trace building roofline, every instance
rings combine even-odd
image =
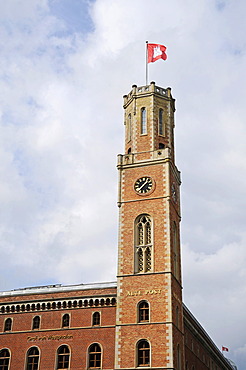
[[[226,365],[232,366],[231,367],[232,370],[234,369],[227,358],[225,357],[214,342],[203,327],[198,321],[195,317],[187,307],[183,302],[183,308],[186,313],[186,316],[184,314],[184,319],[188,320],[188,318],[187,316],[189,316],[197,327],[198,330],[203,334],[210,346],[214,351],[214,352],[218,358],[219,357],[221,361],[225,361]]]
[[[100,283],[93,283],[69,285],[56,284],[52,284],[44,286],[38,286],[30,287],[15,289],[8,291],[1,291],[0,293],[0,297],[16,296],[21,295],[39,294],[52,293],[68,292],[72,291],[85,290],[90,290],[95,289],[93,290],[112,288],[116,288],[118,283],[114,282],[102,282]]]

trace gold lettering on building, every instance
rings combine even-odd
[[[142,290],[127,291],[126,296],[129,297],[139,296],[148,295],[154,295],[161,294],[161,289],[140,289]]]
[[[146,290],[145,293],[147,295],[152,295],[161,294],[161,289],[152,289],[150,290]]]
[[[62,340],[73,339],[73,336],[71,335],[57,335],[41,336],[37,336],[37,335],[33,337],[27,337],[27,341],[30,342],[42,342],[46,341],[57,340],[57,341]]]
[[[137,296],[141,295],[141,291],[139,290],[137,291],[127,291],[127,296]]]

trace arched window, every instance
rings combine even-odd
[[[88,368],[90,369],[101,368],[101,360],[102,356],[101,349],[100,345],[98,343],[94,343],[90,345],[88,353],[89,359],[88,364]]]
[[[178,249],[178,235],[177,226],[175,222],[173,224],[173,247],[174,265],[174,276],[177,278],[179,278],[179,266]]]
[[[64,328],[69,327],[70,323],[70,319],[69,314],[64,314],[62,318],[62,328]]]
[[[149,303],[146,301],[141,301],[138,305],[138,322],[149,322]]]
[[[148,341],[146,340],[140,340],[137,345],[137,366],[150,366],[150,346]]]
[[[164,135],[164,128],[163,113],[163,109],[159,109],[159,135]]]
[[[147,127],[146,112],[146,108],[144,107],[142,108],[141,109],[141,134],[146,134],[147,132]]]
[[[28,350],[27,354],[26,369],[27,370],[38,370],[39,364],[39,349],[36,347],[32,347]]]
[[[56,368],[57,370],[66,369],[66,370],[69,369],[70,351],[68,347],[69,346],[63,345],[59,347],[57,351],[57,366]]]
[[[151,219],[149,215],[144,214],[139,216],[136,220],[135,225],[135,273],[148,272],[152,270],[152,224]]]
[[[131,139],[131,133],[132,127],[131,118],[131,114],[128,115],[127,126],[127,141],[130,141]]]
[[[0,370],[7,370],[9,369],[10,359],[10,353],[8,349],[4,349],[0,350]]]
[[[99,326],[100,324],[100,312],[94,312],[92,316],[92,326]]]
[[[4,332],[11,331],[12,329],[12,320],[11,318],[7,318],[5,321],[4,328]]]
[[[33,319],[32,326],[32,330],[36,330],[40,328],[40,316],[35,316]]]

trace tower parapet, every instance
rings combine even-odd
[[[124,95],[124,102],[123,106],[125,111],[124,122],[126,130],[125,135],[125,154],[138,153],[150,153],[145,155],[145,158],[150,158],[152,152],[161,149],[170,148],[172,160],[174,161],[174,137],[173,133],[174,125],[175,100],[173,98],[169,87],[165,89],[155,85],[155,82],[151,82],[150,85],[140,86],[133,85],[132,89],[128,95]]]

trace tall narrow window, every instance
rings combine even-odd
[[[37,347],[33,347],[28,350],[27,355],[26,370],[38,370],[39,364],[39,349]]]
[[[178,249],[178,235],[177,226],[175,222],[173,224],[173,246],[174,270],[174,276],[177,278],[179,278],[179,266]]]
[[[12,320],[11,318],[7,318],[5,321],[4,326],[4,332],[11,331],[12,329]]]
[[[180,307],[176,306],[176,325],[179,329],[179,308]]]
[[[62,318],[62,328],[64,328],[69,327],[70,323],[70,319],[69,314],[64,314]]]
[[[131,118],[131,114],[128,115],[127,126],[127,141],[130,141],[131,139],[131,133],[132,127]]]
[[[144,272],[148,272],[152,270],[152,226],[151,219],[149,215],[144,214],[139,216],[136,220],[135,227],[135,272],[138,273]]]
[[[164,135],[164,128],[163,113],[163,109],[159,109],[159,135]]]
[[[149,303],[146,301],[141,301],[138,306],[138,322],[149,322]]]
[[[40,316],[36,316],[33,318],[32,329],[32,330],[36,330],[40,328]]]
[[[146,113],[146,108],[142,107],[144,108],[141,108],[141,134],[146,134],[147,132],[147,128]]]
[[[92,325],[95,326],[99,326],[100,324],[100,312],[94,312],[92,316]]]
[[[10,358],[10,353],[8,349],[2,349],[0,352],[0,370],[9,370]]]
[[[151,251],[150,247],[147,247],[145,253],[145,258],[146,272],[151,271]]]
[[[142,340],[138,342],[137,347],[137,366],[150,366],[150,347],[149,342],[145,340]]]
[[[89,369],[96,369],[101,368],[101,348],[99,344],[97,343],[93,343],[89,348],[89,354],[88,352],[89,358],[89,364],[88,362]]]
[[[57,366],[56,368],[57,370],[66,369],[66,370],[69,369],[70,351],[68,347],[69,346],[63,345],[62,346],[58,348],[57,355]]]
[[[178,343],[177,348],[177,370],[181,370],[181,355],[180,350],[180,346]]]

